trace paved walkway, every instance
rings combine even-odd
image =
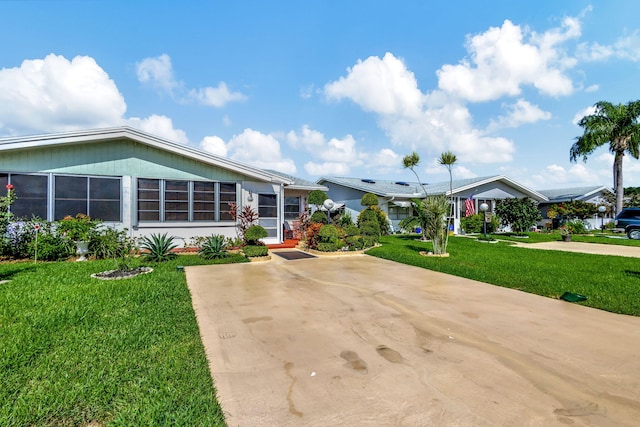
[[[640,318],[618,315],[574,304],[362,255],[290,260],[275,256],[271,261],[259,263],[186,267],[187,280],[211,371],[229,426],[553,426],[636,426],[640,416]]]

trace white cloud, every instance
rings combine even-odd
[[[146,58],[136,64],[136,72],[138,79],[141,83],[152,85],[170,94],[173,94],[174,89],[182,85],[180,82],[176,81],[173,70],[171,59],[167,54],[163,54],[154,58]]]
[[[575,65],[575,61],[565,56],[559,46],[563,41],[580,36],[580,26],[578,20],[566,18],[561,28],[554,28],[542,34],[530,33],[527,28],[523,29],[506,19],[501,28],[493,27],[484,33],[468,38],[466,46],[470,56],[456,65],[447,64],[438,69],[439,88],[445,92],[471,102],[480,102],[494,100],[504,96],[515,96],[520,94],[524,85],[531,85],[544,94],[555,96],[571,94],[574,89],[571,79],[565,74],[565,70]]]
[[[422,102],[422,94],[419,90],[413,73],[408,70],[402,61],[390,53],[386,53],[382,59],[372,56],[348,69],[348,75],[325,85],[324,89],[326,96],[330,99],[340,100],[346,98],[353,100],[365,110],[385,115],[415,116],[420,114]]]
[[[271,135],[264,134],[247,127],[241,134],[233,136],[226,145],[228,156],[233,159],[261,168],[276,170],[288,174],[296,174],[296,167],[292,159],[283,158],[280,148],[280,142]]]
[[[204,105],[208,105],[220,108],[227,104],[227,103],[246,100],[246,96],[239,92],[230,92],[227,86],[224,82],[220,82],[218,87],[208,87],[190,91],[189,96]]]
[[[453,171],[453,175],[454,179],[462,179],[473,178],[477,177],[477,175],[467,168],[463,166],[454,166]]]
[[[308,150],[316,149],[325,145],[325,136],[321,132],[310,129],[308,125],[304,124],[299,135],[293,129],[286,134],[286,140],[289,145],[294,148],[304,148]]]
[[[19,68],[0,69],[0,133],[11,134],[26,132],[54,132],[121,125],[127,108],[123,96],[108,75],[90,56],[77,56],[70,61],[64,57],[49,53],[44,59],[24,60]]]
[[[145,119],[135,118],[131,118],[127,120],[127,124],[146,132],[169,140],[175,142],[186,144],[189,142],[186,134],[183,130],[175,129],[171,118],[154,114]]]
[[[536,105],[534,105],[523,99],[519,99],[513,104],[508,105],[504,108],[507,110],[507,115],[498,117],[497,119],[491,121],[487,131],[492,132],[498,129],[509,128],[515,128],[524,124],[533,123],[542,120],[549,120],[551,117],[551,113],[543,111]]]
[[[599,90],[599,86],[598,84],[594,84],[585,88],[584,91],[588,93],[595,92]]]
[[[220,108],[231,102],[243,101],[247,97],[239,92],[231,92],[225,82],[220,82],[217,87],[207,87],[191,89],[185,89],[185,84],[175,78],[171,59],[167,54],[163,54],[157,57],[144,59],[136,65],[136,70],[138,79],[141,83],[150,85],[159,89],[167,93],[180,102],[186,102],[195,101],[203,105],[211,106]]]
[[[640,30],[635,29],[632,33],[619,38],[612,45],[602,45],[598,43],[581,43],[578,47],[577,56],[584,61],[591,62],[604,61],[613,58],[628,60],[634,62],[640,61]]]
[[[338,162],[327,162],[319,163],[310,161],[305,164],[304,167],[305,170],[308,174],[318,176],[344,176],[349,175],[350,171],[350,167],[346,163]]]
[[[224,157],[228,156],[227,155],[228,151],[226,144],[223,139],[217,136],[207,136],[200,142],[200,148],[204,151]]]

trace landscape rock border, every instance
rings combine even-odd
[[[130,270],[110,270],[92,274],[91,277],[101,280],[118,280],[131,278],[139,275],[151,273],[154,269],[150,267],[138,267]]]

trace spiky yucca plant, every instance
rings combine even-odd
[[[205,239],[201,246],[199,253],[202,258],[209,259],[213,259],[222,258],[227,256],[226,247],[227,249],[227,241],[225,237],[221,235],[211,235]]]
[[[174,236],[169,236],[165,233],[161,235],[155,233],[148,236],[144,236],[141,240],[140,248],[147,251],[144,255],[147,260],[154,262],[160,262],[167,261],[176,257],[177,255],[171,251],[178,246],[174,243]]]

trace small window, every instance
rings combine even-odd
[[[300,196],[294,196],[296,197],[290,196],[292,197],[285,197],[284,214],[284,218],[289,220],[298,218],[300,214]]]
[[[215,186],[213,182],[194,182],[193,199],[193,221],[215,221]]]
[[[179,181],[167,180],[165,183],[164,201],[165,215],[165,221],[189,221],[189,181]]]
[[[220,187],[219,194],[220,199],[219,212],[220,212],[219,219],[221,221],[232,221],[233,219],[231,212],[231,205],[236,203],[236,183],[220,183]]]
[[[156,179],[138,179],[138,219],[141,221],[160,221],[160,180]]]

